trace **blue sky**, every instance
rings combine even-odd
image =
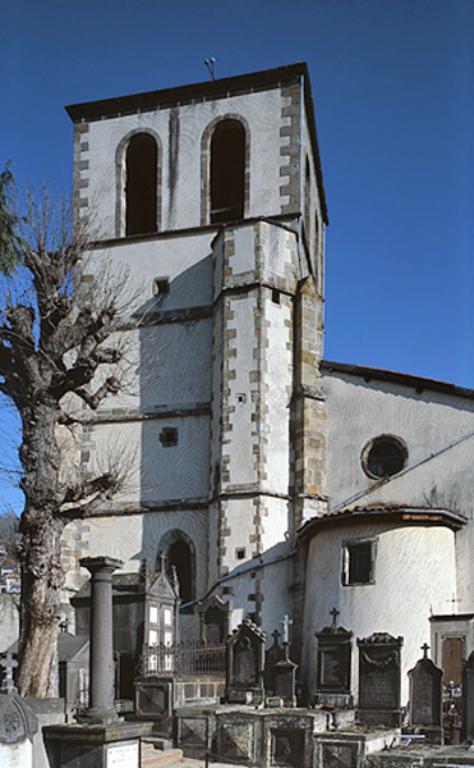
[[[72,177],[72,130],[63,105],[208,79],[202,60],[211,54],[217,58],[217,76],[229,76],[306,59],[311,73],[330,220],[326,253],[326,358],[404,371],[474,387],[474,294],[474,0],[199,0],[80,0],[3,0],[0,60],[3,88],[0,127],[0,166],[10,158],[20,187],[27,182],[38,187],[47,179],[54,190],[70,189]],[[11,416],[5,422],[10,432]]]

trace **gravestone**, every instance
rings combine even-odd
[[[199,602],[197,607],[200,623],[200,636],[201,642],[210,645],[217,645],[225,642],[230,630],[230,618],[232,610],[232,605],[231,601],[225,601],[218,595],[214,594],[204,600]]]
[[[296,673],[297,665],[289,657],[289,642],[283,644],[283,658],[275,664],[273,669],[274,681],[274,694],[277,699],[281,699],[285,707],[296,707]]]
[[[265,652],[265,666],[264,677],[265,691],[267,696],[272,696],[275,691],[275,681],[274,668],[277,663],[282,660],[284,656],[283,649],[279,642],[280,633],[277,629],[272,634],[273,642],[269,649]]]
[[[428,646],[426,642],[422,647],[424,655],[408,673],[410,684],[410,725],[420,729],[425,735],[427,740],[433,743],[442,743],[442,729],[441,725],[442,711],[442,670],[435,666],[433,662],[427,656]]]
[[[401,722],[400,697],[401,679],[401,648],[403,644],[403,637],[394,637],[387,633],[374,633],[370,637],[356,640],[359,650],[359,697],[358,718],[360,722],[369,725],[400,726]]]
[[[463,719],[462,736],[463,740],[474,740],[474,650],[465,663],[463,669],[462,692],[462,707]]]
[[[0,662],[2,669],[2,685],[0,691],[0,768],[33,768],[33,738],[38,729],[37,718],[26,703],[18,694],[13,683],[13,670],[18,665],[9,652]]]
[[[343,709],[347,709],[353,706],[351,691],[351,676],[352,632],[337,624],[338,610],[334,607],[330,613],[333,620],[331,624],[315,634],[317,641],[316,689],[313,699],[313,704]]]
[[[245,618],[227,639],[226,668],[226,700],[231,703],[241,703],[245,704],[262,703],[264,690],[263,683],[266,633],[249,619]]]

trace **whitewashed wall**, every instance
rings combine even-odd
[[[472,517],[474,506],[474,474],[472,470],[472,458],[474,454],[474,437],[449,448],[456,441],[474,431],[474,400],[426,389],[418,393],[414,387],[374,380],[366,383],[362,377],[324,372],[324,385],[327,395],[328,450],[327,459],[328,492],[332,508],[357,494],[365,494],[353,505],[365,505],[378,503],[445,507],[466,516],[468,524],[456,534],[458,612],[470,612],[474,610],[473,586],[474,580],[474,562],[472,555],[474,544],[474,531]],[[375,481],[365,475],[361,465],[361,453],[366,443],[376,435],[389,433],[403,438],[408,450],[407,468],[425,460],[422,464],[379,488],[371,491]],[[441,613],[449,608],[447,603]]]
[[[387,632],[394,636],[405,636],[402,652],[402,703],[406,704],[408,696],[408,672],[422,655],[420,648],[423,643],[430,642],[430,613],[444,613],[451,597],[456,593],[456,569],[454,533],[446,527],[400,526],[376,521],[372,523],[334,523],[332,528],[324,530],[314,536],[310,543],[307,564],[304,621],[303,673],[313,691],[316,678],[316,642],[314,634],[333,622],[329,612],[335,605],[340,611],[338,623],[354,633],[354,638],[364,638],[375,632]],[[377,543],[374,584],[361,586],[342,586],[341,579],[343,546],[348,541],[375,536]],[[352,673],[352,691],[357,701],[358,687],[358,655],[354,639]]]

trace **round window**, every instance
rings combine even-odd
[[[390,477],[397,474],[405,467],[408,456],[407,448],[400,438],[395,437],[391,435],[382,435],[370,441],[365,447],[362,453],[362,466],[367,475],[374,478],[381,478]]]

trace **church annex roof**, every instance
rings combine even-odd
[[[198,101],[219,99],[238,94],[267,89],[277,85],[292,82],[299,78],[303,78],[305,105],[309,129],[315,160],[315,168],[320,196],[324,222],[328,225],[328,214],[317,135],[313,101],[308,68],[306,62],[298,62],[292,64],[245,74],[170,88],[69,105],[64,108],[73,122],[92,121],[113,117],[156,110]]]
[[[343,509],[328,513],[324,515],[312,518],[305,523],[298,531],[298,538],[303,539],[313,535],[323,528],[331,527],[336,524],[348,524],[364,522],[371,522],[375,519],[379,522],[392,522],[404,525],[444,525],[454,530],[459,530],[468,522],[467,518],[459,513],[447,508],[441,508],[429,506],[396,505],[392,504],[375,503],[371,505],[357,506],[350,509]]]
[[[321,371],[329,373],[341,373],[362,378],[367,382],[374,380],[382,381],[401,385],[414,388],[419,395],[424,390],[438,391],[443,393],[465,398],[474,399],[474,389],[462,387],[452,383],[389,370],[359,365],[323,360],[321,363]]]

